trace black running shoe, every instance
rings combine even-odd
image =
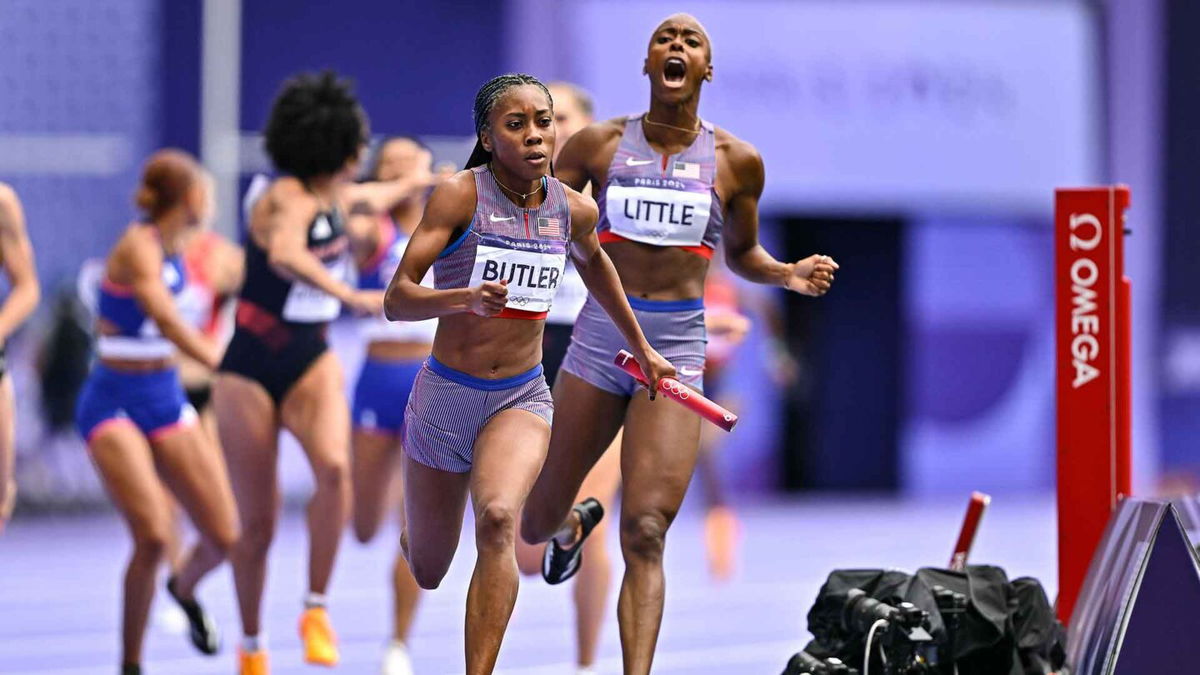
[[[580,516],[580,536],[573,546],[567,549],[562,548],[553,537],[547,544],[544,551],[542,569],[543,578],[550,584],[559,584],[573,577],[578,571],[582,563],[582,552],[584,541],[604,516],[604,510],[599,501],[594,498],[587,498],[572,509]]]
[[[184,600],[175,591],[175,577],[170,577],[167,582],[166,587],[169,594],[186,614],[190,627],[190,639],[195,648],[205,655],[214,655],[219,651],[220,645],[219,632],[213,620],[204,610],[196,600]]]
[[[142,675],[142,671],[139,664],[131,664],[127,663],[122,665],[121,675]]]

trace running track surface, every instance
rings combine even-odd
[[[921,566],[947,564],[965,504],[963,500],[929,502],[823,498],[742,505],[738,510],[744,528],[738,576],[726,584],[712,583],[706,574],[700,513],[685,507],[669,536],[667,557],[668,595],[654,673],[708,674],[779,674],[789,655],[808,641],[804,617],[827,573],[835,567],[892,567],[911,571]],[[120,579],[129,544],[123,526],[113,513],[84,516],[18,518],[0,538],[0,672],[34,675],[106,675],[117,672]],[[365,547],[346,535],[331,591],[331,614],[342,644],[341,673],[377,673],[380,652],[390,627],[388,572],[396,540],[394,524]],[[522,581],[518,603],[501,652],[497,672],[509,675],[569,675],[575,671],[569,587],[548,587],[539,578]],[[1053,598],[1055,522],[1051,497],[997,497],[984,520],[971,560],[1003,565],[1011,577],[1032,575],[1042,579]],[[272,553],[265,610],[274,675],[318,675],[327,670],[302,665],[295,629],[305,577],[306,539],[300,512],[284,516]],[[424,596],[410,644],[418,675],[461,674],[463,607],[474,555],[468,522],[456,560],[441,588]],[[223,653],[210,659],[196,654],[183,637],[151,622],[143,670],[149,675],[233,673],[234,639],[238,634],[230,573],[224,565],[201,586],[200,593],[226,634]],[[599,672],[620,673],[619,641],[612,612],[602,639]],[[161,591],[156,598],[155,613],[168,602]]]

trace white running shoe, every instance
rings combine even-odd
[[[154,614],[154,623],[157,628],[165,633],[172,635],[186,635],[189,630],[189,622],[187,617],[183,610],[173,603],[160,607]]]
[[[381,670],[381,675],[413,675],[412,663],[405,644],[401,641],[393,640],[388,643],[385,649]]]

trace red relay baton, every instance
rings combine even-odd
[[[956,571],[962,571],[966,569],[967,560],[984,513],[991,500],[989,495],[977,491],[972,493],[968,507],[950,563],[949,568]]]
[[[736,415],[673,378],[662,378],[659,382],[659,392],[675,401],[726,431],[731,431],[739,419]],[[620,350],[613,362],[621,369],[647,388],[650,386],[640,366],[633,355],[625,350]]]

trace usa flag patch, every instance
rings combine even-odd
[[[555,218],[539,217],[537,221],[537,231],[539,236],[548,237],[562,237],[561,223],[559,218]]]
[[[683,178],[700,179],[700,164],[693,162],[675,162],[672,168],[672,177],[679,178]]]

